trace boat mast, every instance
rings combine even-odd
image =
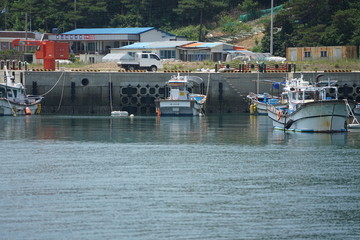
[[[272,57],[273,53],[273,0],[271,0],[271,19],[270,34],[270,54]]]

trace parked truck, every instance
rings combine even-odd
[[[158,55],[154,53],[135,53],[134,57],[133,57],[128,54],[121,58],[119,62],[116,62],[118,66],[127,70],[139,70],[137,69],[152,71],[154,72],[163,67],[162,63]]]

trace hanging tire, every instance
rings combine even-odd
[[[134,71],[135,69],[135,67],[133,66],[128,66],[128,70],[130,71]]]

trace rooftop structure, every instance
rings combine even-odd
[[[69,42],[71,47],[71,51],[76,54],[80,54],[84,53],[91,54],[108,54],[112,48],[117,48],[129,45],[134,43],[141,42],[166,41],[172,41],[183,40],[183,38],[153,27],[139,27],[137,28],[93,28],[75,29],[71,31],[60,34],[50,35],[48,40],[62,41]]]
[[[184,41],[159,41],[155,42],[142,42],[136,43],[118,48],[111,48],[111,56],[107,56],[106,59],[114,57],[116,58],[116,54],[122,54],[126,53],[131,55],[137,52],[151,52],[155,53],[159,55],[161,59],[169,59],[187,61],[202,61],[206,60],[219,61],[225,61],[229,51],[235,51],[244,50],[244,48],[221,42],[206,42]]]

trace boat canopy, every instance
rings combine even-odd
[[[200,85],[203,81],[203,79],[199,77],[195,76],[187,76],[187,80],[193,82],[194,82]]]
[[[180,76],[180,74],[176,75],[178,76],[173,75],[169,81],[167,81],[168,86],[169,85],[177,85],[185,84],[189,85],[190,84],[195,83],[199,85],[203,82],[203,79],[199,77],[195,76]]]

